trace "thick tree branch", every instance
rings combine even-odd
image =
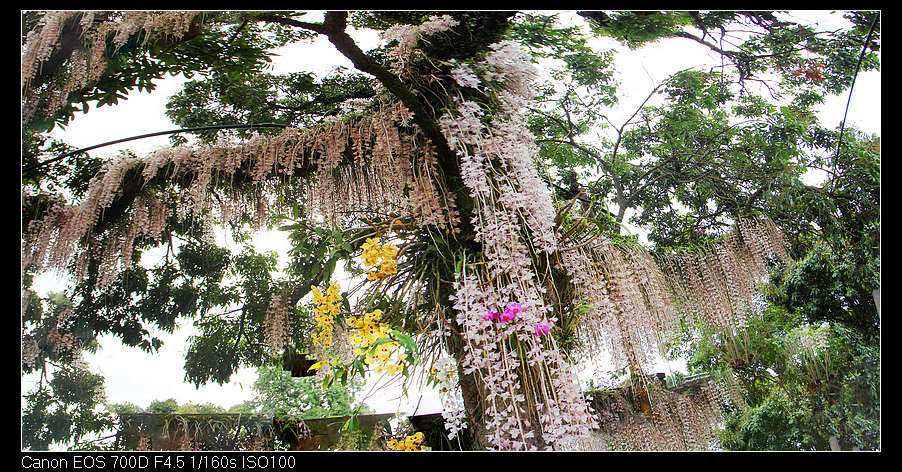
[[[381,65],[363,51],[358,46],[346,31],[347,12],[327,12],[324,23],[326,35],[337,50],[350,60],[358,70],[372,75],[381,83],[413,113],[415,123],[436,148],[441,164],[446,175],[459,175],[459,168],[456,155],[450,148],[436,121],[423,104],[405,84],[395,75]]]
[[[436,118],[427,108],[423,102],[400,78],[363,51],[347,32],[347,12],[338,12],[330,11],[325,14],[323,23],[309,23],[270,14],[257,15],[257,19],[306,29],[325,35],[338,51],[352,62],[355,68],[374,77],[413,114],[413,121],[432,145],[436,153],[439,167],[445,179],[439,185],[454,196],[458,210],[464,211],[471,206],[468,193],[463,187],[461,182],[450,182],[447,178],[461,175],[459,161],[455,151],[451,149],[437,122]],[[462,225],[469,227],[469,223],[465,217]],[[462,231],[466,235],[472,235],[472,231]]]
[[[347,32],[347,12],[330,11],[326,13],[323,23],[310,23],[271,14],[257,15],[259,20],[297,27],[313,31],[325,35],[341,54],[348,58],[357,69],[373,76],[414,114],[414,121],[436,148],[446,166],[456,162],[456,156],[449,146],[437,123],[420,100],[416,96],[398,77],[379,63],[360,48]],[[455,164],[453,169],[447,171],[460,171]],[[459,172],[454,172],[449,175],[454,175]]]

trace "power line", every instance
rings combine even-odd
[[[851,100],[855,82],[859,73],[864,56],[870,44],[871,38],[880,17],[880,12],[877,13],[871,25],[863,46],[850,87],[849,95],[840,128],[839,139],[837,145],[836,155],[834,159],[838,161],[842,143],[842,139],[844,132],[844,128]]]
[[[39,168],[62,159],[98,148],[124,142],[156,136],[186,132],[203,131],[225,129],[254,128],[283,128],[288,127],[288,125],[273,123],[262,123],[258,124],[226,125],[207,126],[188,128],[182,128],[145,134],[111,141],[83,148],[62,154],[49,160],[23,167],[22,172],[25,173]]]

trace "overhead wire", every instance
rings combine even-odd
[[[846,121],[853,92],[854,86],[862,64],[864,56],[867,50],[877,23],[880,17],[880,12],[878,12],[872,22],[865,40],[857,63],[856,70],[851,83],[848,97],[842,121],[840,125],[840,130],[834,162],[839,159],[839,156],[842,145],[842,140]]]
[[[284,128],[290,126],[288,125],[273,123],[260,123],[258,124],[226,125],[219,125],[185,128],[180,128],[172,130],[149,133],[120,139],[115,140],[67,152],[48,160],[34,164],[29,165],[22,168],[23,173],[35,170],[49,164],[78,154],[102,147],[145,138],[177,133],[227,129],[256,128]]]

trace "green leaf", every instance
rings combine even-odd
[[[391,332],[396,339],[398,343],[412,354],[415,355],[417,354],[417,346],[413,338],[400,332],[396,330]]]
[[[356,358],[352,364],[352,368],[358,372],[360,373],[361,377],[365,377],[366,375],[366,368],[365,363],[361,361],[359,357],[357,358]],[[345,372],[345,380],[347,375]]]

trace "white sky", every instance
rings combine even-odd
[[[193,327],[184,326],[174,334],[156,333],[165,343],[158,354],[150,355],[133,348],[124,348],[113,338],[100,338],[102,349],[95,355],[85,355],[94,371],[105,375],[107,399],[112,403],[129,402],[146,408],[151,401],[174,398],[180,403],[211,403],[227,408],[253,398],[251,386],[256,377],[254,369],[242,369],[227,386],[209,385],[197,389],[183,382],[183,354]],[[165,99],[180,90],[183,79],[176,77],[161,82],[153,93],[131,93],[126,101],[114,107],[101,107],[75,119],[65,130],[55,130],[53,135],[81,148],[117,139],[177,128],[165,115]],[[619,54],[616,59],[617,76],[621,83],[620,115],[628,116],[658,83],[674,72],[711,61],[710,51],[691,41],[670,40],[627,54]],[[846,124],[873,133],[881,134],[881,84],[879,72],[858,76]],[[307,44],[297,46],[295,51],[286,51],[277,59],[275,72],[280,73],[309,69],[322,75],[337,64],[350,65],[348,61],[336,53],[326,40],[318,40],[313,47]],[[120,149],[129,149],[140,155],[160,146],[169,146],[168,135],[129,142],[92,151],[94,156],[115,156]],[[399,411],[413,413],[415,401],[397,401],[398,389],[386,389],[380,400],[368,399],[367,403],[378,408],[379,414]],[[842,118],[848,97],[848,93],[830,99],[821,109],[821,122],[827,125],[838,124]],[[46,274],[37,278],[34,287],[40,295],[64,289],[65,281]],[[841,17],[824,12],[795,12],[796,17],[817,17],[822,26]],[[432,395],[423,400],[419,413],[439,412],[441,407]],[[370,32],[356,39],[364,43],[376,40],[375,34]],[[22,393],[33,387],[33,381],[23,378]]]

